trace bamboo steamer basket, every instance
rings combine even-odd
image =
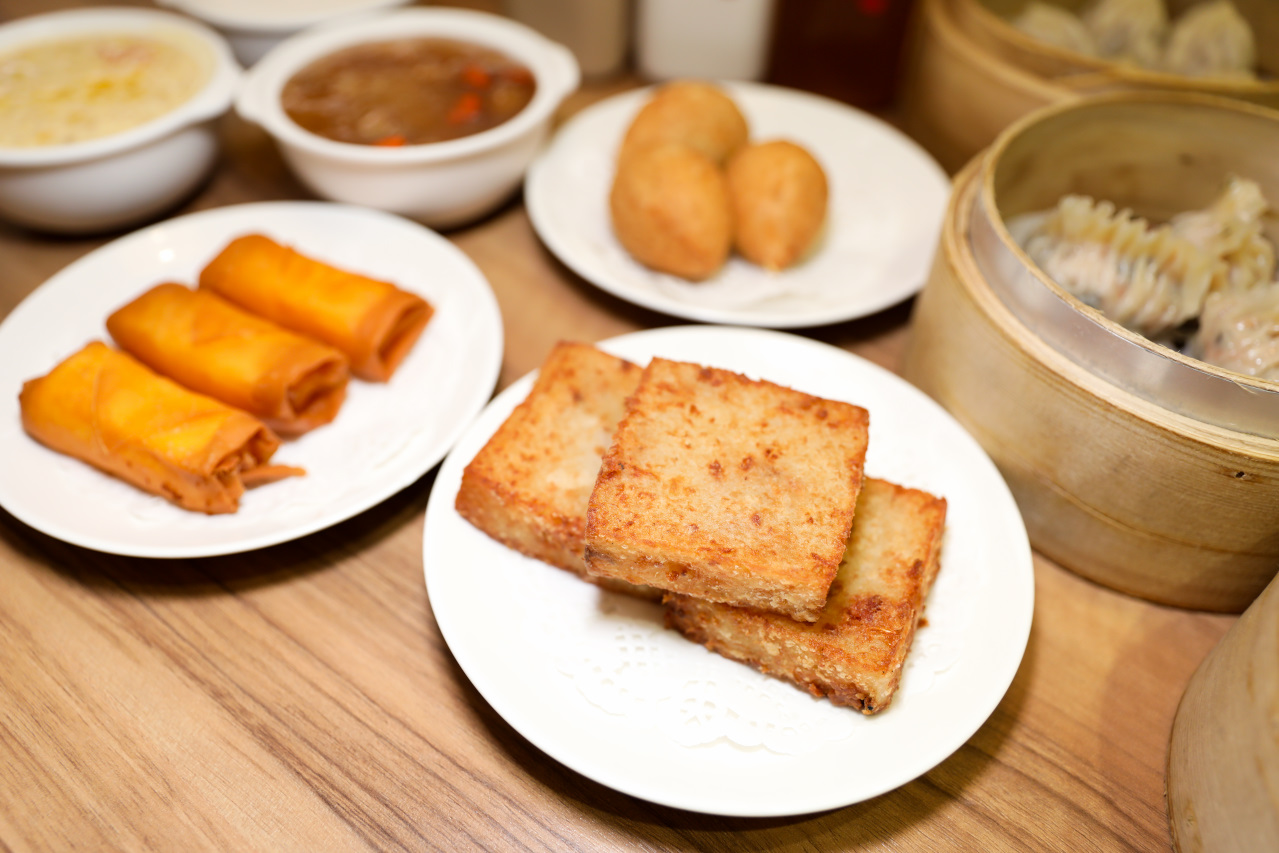
[[[949,173],[953,173],[980,151],[989,145],[1006,126],[1034,110],[1076,97],[1076,92],[1047,78],[1022,69],[991,51],[983,49],[956,25],[952,11],[952,0],[920,0],[913,18],[905,58],[899,108],[904,129],[925,147]]]
[[[1006,18],[1020,10],[1028,0],[920,0],[912,24],[903,75],[900,107],[903,126],[951,173],[992,143],[999,133],[1014,121],[1040,108],[1088,95],[1114,91],[1155,90],[1220,95],[1279,108],[1279,3],[1274,0],[1232,0],[1254,28],[1262,79],[1253,82],[1198,79],[1140,69],[1071,52],[1035,41],[1013,27]],[[1093,0],[1044,0],[1080,9]],[[1197,0],[1167,0],[1175,13]]]
[[[1155,89],[1227,96],[1271,106],[1279,106],[1279,4],[1271,0],[1230,0],[1252,29],[1256,43],[1258,80],[1246,80],[1193,78],[1151,70],[1075,52],[1033,39],[1012,25],[1011,21],[1031,0],[953,0],[953,15],[957,26],[982,49],[1028,72],[1056,80],[1059,84],[1080,92],[1100,92],[1118,88]],[[1079,13],[1097,0],[1038,0]],[[1165,0],[1172,20],[1202,0]]]
[[[1169,817],[1174,844],[1179,853],[1199,853],[1203,851],[1279,851],[1279,614],[1279,581],[1272,582],[1232,627],[1191,677],[1178,709],[1171,736],[1166,780]]]
[[[1014,242],[1003,223],[1013,215],[1051,208],[1066,192],[1082,192],[1126,206],[1156,221],[1207,204],[1232,171],[1259,181],[1268,199],[1279,199],[1279,112],[1226,99],[1165,93],[1128,93],[1087,98],[1041,110],[1008,128],[983,156],[970,163],[957,178],[930,277],[915,303],[903,374],[953,413],[986,449],[1011,485],[1035,548],[1063,566],[1107,586],[1163,604],[1241,613],[1279,570],[1279,386],[1213,367],[1152,344],[1078,301],[1044,276]]]

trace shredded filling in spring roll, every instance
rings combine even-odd
[[[23,426],[30,435],[50,448],[76,458],[184,508],[212,514],[235,512],[245,488],[305,473],[301,468],[268,464],[280,442],[271,430],[251,415],[184,388],[155,373],[130,356],[95,340],[56,366],[49,374],[26,382],[19,396]]]
[[[387,381],[414,345],[434,312],[427,301],[390,283],[340,269],[304,255],[265,236],[254,234],[236,238],[202,270],[198,286],[216,293],[257,315],[337,348],[348,357],[353,374],[369,381]]]
[[[349,375],[348,362],[340,351],[293,332],[243,310],[210,291],[194,290],[172,282],[158,285],[109,316],[106,327],[119,346],[149,367],[186,387],[254,415],[279,434],[297,435],[334,420],[345,398]]]

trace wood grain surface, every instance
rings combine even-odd
[[[1101,588],[1037,556],[1034,624],[1025,657],[1011,688],[988,722],[955,754],[916,780],[878,798],[831,812],[780,819],[721,818],[659,807],[608,789],[563,767],[526,742],[484,702],[455,663],[433,620],[422,564],[422,515],[435,478],[433,471],[384,503],[335,527],[289,543],[241,555],[193,560],[142,560],[109,556],[62,543],[0,514],[0,849],[53,850],[805,850],[1164,851],[1171,845],[1163,790],[1171,724],[1187,680],[1236,618],[1160,607]],[[558,338],[590,340],[677,322],[614,299],[574,276],[541,246],[518,197],[491,218],[447,235],[481,267],[498,297],[507,331],[499,389],[537,366]],[[308,198],[264,136],[230,116],[221,125],[224,153],[216,175],[175,214],[253,200]],[[0,317],[60,268],[118,235],[87,239],[46,236],[0,225]],[[896,370],[909,335],[909,302],[863,320],[802,332]],[[565,106],[562,117],[635,81],[587,86]],[[0,0],[0,19],[74,4]]]

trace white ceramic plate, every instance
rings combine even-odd
[[[28,525],[67,542],[110,553],[144,557],[187,557],[234,553],[286,541],[342,521],[378,503],[408,485],[435,465],[490,398],[500,366],[504,333],[496,301],[484,276],[462,252],[431,230],[390,214],[318,202],[277,202],[226,207],[180,217],[122,237],[79,259],[43,284],[0,323],[0,506]],[[388,384],[352,381],[344,407],[334,422],[281,445],[274,461],[306,467],[308,474],[247,491],[236,514],[211,516],[185,511],[36,443],[21,428],[17,395],[24,381],[44,374],[91,339],[109,340],[104,321],[113,310],[162,280],[194,285],[200,269],[235,235],[261,232],[321,260],[385,279],[427,298],[437,309],[424,334]]]
[[[774,274],[735,255],[715,277],[697,284],[653,271],[633,260],[613,235],[608,207],[616,150],[635,113],[651,95],[651,88],[629,92],[598,103],[570,119],[526,176],[525,199],[530,218],[541,239],[561,261],[592,284],[627,301],[670,315],[703,322],[781,328],[811,327],[866,316],[909,298],[921,288],[931,267],[951,183],[937,163],[912,140],[878,119],[835,101],[793,90],[757,84],[724,83],[749,121],[753,141],[788,138],[809,148],[827,173],[830,191],[828,221],[815,247],[799,265]]]
[[[627,794],[686,810],[736,816],[777,816],[827,810],[870,798],[910,781],[945,759],[972,735],[999,703],[1021,662],[1034,608],[1031,554],[1022,520],[1002,477],[979,446],[947,413],[905,381],[847,352],[785,333],[744,328],[691,326],[641,332],[607,341],[601,347],[642,364],[655,355],[720,366],[868,408],[871,427],[866,473],[945,496],[949,508],[939,574],[897,695],[888,709],[868,718],[713,654],[662,627],[660,606],[598,589],[569,573],[510,551],[470,526],[453,508],[463,468],[532,386],[530,375],[499,394],[460,440],[441,467],[427,508],[424,538],[425,581],[437,623],[461,668],[496,711],[537,747],[574,770]]]

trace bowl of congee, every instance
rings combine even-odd
[[[309,29],[277,45],[248,71],[236,101],[237,112],[273,136],[285,161],[304,185],[324,199],[388,210],[437,228],[456,227],[492,212],[513,194],[548,134],[555,110],[579,84],[579,69],[571,51],[525,26],[497,15],[463,9],[409,8],[369,14]]]
[[[229,109],[242,72],[224,39],[214,31],[186,17],[159,10],[109,7],[56,12],[15,19],[0,26],[0,217],[29,228],[60,233],[89,233],[115,229],[153,219],[185,200],[209,174],[219,152],[215,121]]]

